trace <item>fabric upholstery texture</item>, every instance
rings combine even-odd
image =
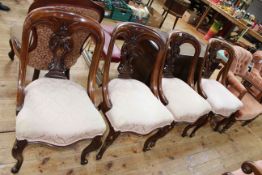
[[[239,169],[231,173],[234,175],[256,175],[254,173],[248,174],[244,173],[241,169]],[[255,164],[258,168],[262,170],[262,160],[259,160],[255,162]]]
[[[253,58],[252,54],[247,50],[239,46],[234,46],[235,55],[236,57],[233,61],[231,66],[230,69],[234,74],[241,76],[245,76],[246,72],[248,72],[248,66],[251,62]]]
[[[227,87],[231,89],[231,88],[235,90],[236,91],[231,91],[230,89],[230,91],[238,97],[240,97],[238,96],[247,92],[247,91],[243,84],[240,81],[233,73],[234,72],[229,71],[227,77],[227,82],[228,86]]]
[[[201,86],[202,84],[202,88],[207,97],[207,100],[210,104],[212,108],[212,110],[215,114],[219,114],[225,117],[228,117],[235,112],[240,109],[243,105],[243,103],[235,96],[220,83],[215,80],[209,79],[202,79]]]
[[[247,93],[242,99],[241,101],[243,102],[244,106],[239,110],[240,116],[237,118],[235,119],[239,120],[249,120],[254,118],[261,114],[262,114],[262,104],[259,103],[251,94]]]
[[[16,136],[18,140],[26,140],[34,142],[36,141],[43,142],[59,146],[65,146],[80,140],[85,139],[92,138],[98,135],[102,135],[106,131],[106,126],[102,116],[95,107],[87,94],[85,89],[79,85],[69,80],[65,80],[48,78],[41,78],[30,83],[25,89],[25,96],[23,108],[19,113],[16,120]]]
[[[49,42],[50,38],[53,33],[52,29],[47,25],[41,24],[37,26],[36,25],[37,40],[37,44],[36,48],[32,50],[29,54],[29,60],[28,65],[29,65],[39,70],[47,70],[50,62],[53,57],[53,55],[50,49],[49,48]],[[90,33],[85,31],[79,31],[72,34],[73,46],[74,46],[72,51],[65,57],[65,67],[68,68],[75,64],[80,55],[80,51],[83,45]],[[79,14],[83,16],[87,16],[97,20],[100,18],[96,11],[79,7],[63,6],[57,6],[57,8],[61,9],[61,10],[73,12],[77,14]],[[11,38],[14,38],[21,43],[23,27],[22,25],[15,25],[11,27]]]
[[[162,86],[164,94],[166,97],[168,101],[168,103],[167,107],[173,115],[175,121],[180,122],[187,122],[192,123],[202,116],[209,113],[211,111],[211,107],[207,101],[196,92],[187,84],[183,81],[177,78],[163,78],[162,81]]]
[[[110,81],[108,85],[109,92],[109,96],[112,104],[112,107],[106,114],[109,120],[113,127],[116,131],[127,132],[134,132],[140,134],[147,134],[156,129],[164,126],[169,125],[174,121],[172,114],[168,110],[161,102],[161,101],[156,98],[148,87],[140,81],[132,79],[121,79],[117,78]]]

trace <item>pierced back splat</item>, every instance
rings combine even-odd
[[[67,78],[65,74],[66,69],[64,65],[65,56],[72,51],[73,46],[73,42],[69,32],[68,27],[64,22],[55,33],[53,33],[50,39],[49,43],[49,47],[53,54],[53,58],[52,58],[51,62],[48,67],[49,68],[49,72],[44,76],[48,77],[55,78],[60,78],[65,79]]]

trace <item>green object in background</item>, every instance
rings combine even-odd
[[[219,21],[215,20],[214,21],[214,22],[210,28],[210,30],[214,33],[218,33],[218,31],[222,29],[223,25],[223,23]]]

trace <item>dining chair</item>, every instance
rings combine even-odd
[[[167,55],[163,71],[162,86],[162,91],[165,97],[166,97],[167,103],[165,103],[165,100],[162,100],[171,113],[173,114],[174,120],[177,123],[188,123],[184,130],[182,134],[183,137],[186,136],[189,129],[194,127],[193,131],[191,132],[190,137],[194,136],[195,132],[201,127],[205,125],[208,121],[210,115],[211,109],[210,104],[206,101],[204,96],[202,92],[200,81],[202,75],[202,71],[198,71],[198,77],[197,86],[200,93],[199,95],[195,90],[195,83],[194,81],[196,66],[199,60],[204,63],[199,56],[201,48],[200,44],[196,38],[189,34],[185,32],[176,31],[172,31],[169,35],[168,41],[166,47],[168,48]],[[186,82],[174,76],[174,72],[176,68],[175,63],[180,54],[180,49],[183,44],[190,44],[194,49],[194,54],[192,57],[187,75],[187,80]]]
[[[107,59],[105,59],[105,64],[102,88],[103,92],[103,102],[99,105],[103,113],[104,113],[109,124],[109,131],[101,148],[96,157],[97,159],[101,159],[104,153],[108,148],[116,139],[121,133],[134,133],[140,135],[150,135],[144,143],[143,151],[147,151],[151,149],[160,138],[165,136],[168,131],[172,128],[173,119],[172,115],[159,99],[158,88],[158,81],[159,67],[162,63],[165,52],[165,44],[160,35],[155,31],[147,27],[140,24],[126,22],[128,23],[121,23],[115,28],[109,45]],[[145,40],[149,40],[155,43],[159,50],[154,65],[154,69],[152,70],[151,79],[149,87],[144,83],[133,78],[136,71],[133,65],[140,62],[138,61],[144,59],[141,56],[139,60],[134,60],[134,56],[143,52],[142,48],[138,47],[137,43],[145,41]],[[118,77],[109,81],[109,73],[114,43],[120,36],[123,41],[123,44],[121,50],[121,61],[118,68],[119,73]]]
[[[216,80],[212,79],[202,78],[201,81],[201,86],[204,94],[207,98],[207,100],[211,106],[213,115],[211,118],[211,123],[215,125],[214,127],[214,131],[221,131],[220,128],[227,120],[231,116],[235,114],[244,104],[233,94],[229,91],[226,87],[227,76],[230,69],[231,65],[235,58],[235,54],[233,46],[225,41],[215,38],[209,39],[208,45],[206,49],[205,56],[205,60],[208,60],[208,57],[211,56],[216,55],[219,50],[225,50],[228,54],[228,59],[227,63],[223,65],[223,72],[217,76]],[[208,66],[210,64],[204,64]],[[209,69],[207,66],[205,69]],[[217,121],[215,120],[221,118]]]
[[[16,122],[16,139],[12,151],[12,155],[17,161],[12,169],[12,173],[17,173],[21,167],[23,162],[23,151],[28,144],[38,143],[58,147],[62,147],[70,145],[81,140],[92,139],[91,143],[82,151],[81,158],[81,164],[87,164],[86,156],[91,152],[98,149],[102,143],[101,139],[106,129],[106,124],[101,115],[94,105],[96,81],[95,77],[104,42],[104,34],[100,25],[92,18],[65,11],[59,8],[51,7],[42,7],[31,11],[27,16],[24,23],[22,35],[20,54],[16,109],[17,113]],[[75,63],[80,55],[79,51],[83,44],[86,35],[90,35],[96,40],[96,46],[94,51],[92,63],[90,68],[87,83],[87,89],[68,79],[65,72]],[[31,82],[27,86],[25,79],[28,65],[39,70],[48,70],[48,72],[44,77]],[[30,45],[31,33],[36,30],[41,31],[34,34],[34,42],[37,43],[45,41],[48,46],[41,48],[41,54],[47,57],[33,57],[30,51],[33,45]]]

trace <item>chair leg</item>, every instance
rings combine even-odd
[[[40,70],[36,69],[34,69],[34,71],[32,81],[33,81],[38,79],[40,74]]]
[[[159,28],[161,28],[168,14],[168,13],[167,11],[163,19],[160,24]]]
[[[186,126],[183,131],[181,135],[182,137],[186,137],[187,135],[188,130],[192,128],[193,127],[195,126],[192,124],[190,124]]]
[[[249,124],[255,120],[257,118],[253,118],[253,119],[245,121],[242,123],[242,126],[245,126]]]
[[[151,136],[145,141],[143,149],[144,152],[148,151],[155,146],[156,142],[161,138],[163,137],[170,131],[174,128],[175,124],[176,123],[172,123],[172,124],[159,129],[156,133]]]
[[[114,130],[111,126],[109,132],[109,133],[106,138],[104,142],[97,155],[96,156],[96,160],[100,160],[103,156],[104,153],[107,149],[116,139],[120,134],[119,130],[118,132],[114,131]]]
[[[236,121],[236,120],[234,115],[228,118],[227,119],[225,123],[223,128],[218,131],[221,133],[223,133],[233,125]]]
[[[16,140],[13,147],[12,151],[12,155],[17,161],[17,162],[11,170],[12,173],[17,173],[20,169],[22,165],[23,161],[23,151],[26,146],[27,146],[28,142],[25,140]]]
[[[81,156],[81,164],[84,165],[88,163],[88,160],[86,158],[89,154],[89,153],[98,149],[99,149],[102,144],[102,136],[95,136],[97,137],[93,138],[91,143],[82,151]]]
[[[9,42],[10,48],[11,49],[9,53],[8,54],[9,57],[13,62],[15,54],[11,40],[10,38]]]
[[[173,30],[174,29],[177,23],[179,18],[177,16],[176,18],[173,26]]]
[[[198,129],[205,125],[208,121],[209,119],[209,115],[208,114],[204,116],[203,116],[196,121],[195,124],[196,126],[193,130],[189,136],[189,137],[193,137]]]
[[[215,132],[219,131],[220,127],[224,125],[223,124],[227,121],[227,118],[225,118],[223,119],[217,123],[214,129],[214,131],[217,131]]]
[[[66,77],[69,79],[70,79],[70,69],[67,69],[65,72]]]

